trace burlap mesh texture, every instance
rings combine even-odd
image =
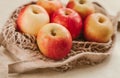
[[[115,35],[115,33],[109,42],[108,43],[104,43],[90,42],[82,40],[79,39],[75,41],[74,39],[73,44],[73,45],[70,53],[64,58],[62,60],[56,61],[48,58],[43,55],[42,54],[38,48],[37,44],[36,43],[36,39],[35,37],[28,34],[25,34],[18,31],[16,22],[18,15],[20,11],[25,5],[23,5],[15,10],[10,18],[9,18],[4,27],[1,34],[2,40],[2,44],[12,55],[13,53],[13,57],[14,57],[19,61],[9,65],[9,68],[10,72],[16,72],[21,73],[19,72],[24,72],[35,69],[40,68],[48,68],[53,69],[59,71],[66,71],[75,67],[78,65],[90,65],[97,64],[101,62],[107,57],[111,54],[111,49],[114,41]],[[104,14],[109,17],[109,16],[106,11],[105,11],[103,7],[96,3],[94,3],[96,10],[96,12],[100,12]],[[113,24],[114,28],[117,28],[114,25],[118,25],[116,24],[117,19],[116,21],[113,21],[114,17],[110,18],[113,23]],[[28,64],[32,64],[28,66],[25,65]],[[30,3],[26,5],[33,4],[31,3]],[[116,30],[115,31],[116,33]]]

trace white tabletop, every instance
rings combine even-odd
[[[85,68],[80,68],[74,69],[70,71],[62,73],[61,72],[49,71],[42,71],[38,70],[24,74],[10,75],[9,73],[8,78],[120,78],[120,32],[117,33],[117,38],[114,48],[114,52],[113,52],[111,57],[106,60],[102,63],[94,66],[92,66]],[[0,3],[0,30],[9,16],[16,8],[22,4],[33,0],[1,0]],[[12,59],[11,59],[7,56],[4,56],[5,53],[7,55],[7,50],[6,52],[2,46],[0,49],[0,78],[7,78],[7,63],[13,62],[12,61]],[[119,0],[95,0],[93,1],[98,1],[100,3],[104,6],[105,6],[109,13],[113,15],[115,15],[120,9],[120,4]],[[68,1],[66,0],[61,0],[64,1]]]

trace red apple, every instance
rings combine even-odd
[[[51,22],[57,23],[62,25],[68,29],[71,34],[73,39],[77,38],[80,34],[82,31],[82,20],[78,13],[73,10],[69,8],[60,8],[59,10],[55,12],[51,18]]]
[[[23,8],[20,13],[17,20],[18,28],[19,29],[21,29],[19,30],[25,33],[27,33],[33,35],[37,35],[37,34],[40,28],[41,29],[45,24],[49,23],[50,19],[49,20],[49,16],[45,9],[39,6],[34,4],[35,5],[29,5]]]
[[[55,60],[59,60],[63,58],[70,52],[72,45],[72,38],[68,30],[63,26],[59,24],[54,23],[50,23],[46,25],[41,29],[40,30],[37,36],[37,43],[39,47],[39,48],[44,55]]]
[[[91,2],[88,0],[69,0],[68,5],[67,3],[67,8],[70,8],[75,10],[76,11],[84,18],[89,15],[89,14],[94,13],[95,10],[93,5],[92,2]]]
[[[113,26],[109,18],[106,16],[100,13],[94,13],[90,15],[86,18],[84,29],[84,35],[86,39],[86,40],[91,41],[105,43],[103,42],[108,42],[111,38],[113,34]]]
[[[38,0],[37,3],[39,5],[45,8],[50,16],[51,16],[52,12],[53,13],[60,8],[64,7],[63,6],[61,2],[59,1],[61,0]]]

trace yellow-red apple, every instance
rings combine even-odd
[[[71,34],[73,39],[75,39],[81,34],[82,30],[82,20],[78,13],[75,11],[69,8],[61,8],[55,12],[54,13],[51,18],[51,22],[57,23],[62,25],[68,29]]]
[[[103,42],[108,42],[111,38],[113,34],[113,27],[112,23],[108,17],[100,13],[94,13],[90,15],[86,18],[85,22],[84,31],[84,36],[86,40],[91,41],[105,43]]]
[[[89,15],[89,14],[94,13],[95,10],[93,5],[92,2],[91,2],[88,0],[69,0],[68,5],[67,3],[67,8],[70,8],[75,10],[76,11],[84,18]]]
[[[30,35],[35,35],[36,36],[40,28],[41,29],[45,24],[49,23],[50,19],[49,20],[49,16],[45,9],[43,7],[33,4],[34,5],[29,5],[23,8],[19,14],[17,21],[18,27],[18,29],[21,29],[19,30],[25,33],[32,34]]]
[[[64,7],[63,6],[60,0],[38,0],[37,3],[39,5],[45,8],[50,16],[51,16],[52,12],[53,13],[60,8]]]
[[[46,24],[42,29],[41,28],[37,36],[37,43],[39,47],[39,48],[43,54],[47,57],[51,58],[55,60],[59,60],[63,58],[70,52],[72,45],[72,38],[68,30],[63,26],[59,24],[53,23],[48,23],[50,24]]]

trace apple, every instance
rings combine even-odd
[[[82,17],[84,19],[85,18],[90,14],[95,12],[95,9],[92,3],[93,2],[91,2],[88,0],[69,0],[68,5],[67,3],[67,8],[69,8],[73,9],[79,13]]]
[[[108,42],[111,38],[113,34],[113,28],[114,30],[112,23],[108,17],[100,13],[94,13],[90,15],[86,18],[85,22],[84,31],[84,36],[86,40],[91,41],[103,43]]]
[[[51,18],[51,22],[60,24],[67,28],[71,34],[73,39],[75,39],[81,34],[83,26],[82,28],[82,19],[79,15],[78,13],[73,10],[69,8],[61,8],[55,12],[54,13]]]
[[[64,7],[63,6],[60,0],[38,0],[37,3],[39,5],[45,8],[49,15],[51,16],[54,12],[60,8]]]
[[[41,29],[45,24],[49,23],[50,19],[49,20],[49,16],[45,9],[40,6],[39,6],[35,4],[31,4],[33,5],[28,5],[22,9],[18,16],[17,22],[18,28],[19,30],[25,33],[32,34],[30,35],[35,35],[36,36],[40,28]]]
[[[70,32],[63,26],[59,24],[55,23],[48,23],[50,24],[46,24],[42,29],[41,28],[37,36],[37,43],[39,48],[43,54],[43,55],[47,57],[55,60],[59,60],[63,58],[70,52],[72,45],[72,38]]]

